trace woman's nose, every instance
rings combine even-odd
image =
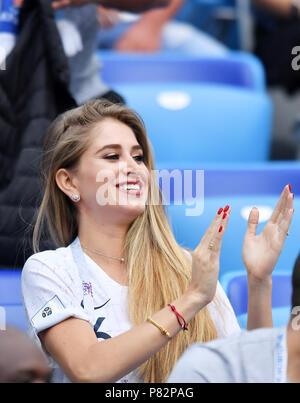
[[[131,155],[125,157],[124,160],[120,161],[120,169],[123,173],[127,175],[131,173],[134,173],[139,167],[138,163],[134,160]]]

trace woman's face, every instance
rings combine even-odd
[[[133,131],[126,125],[114,119],[108,118],[94,127],[90,134],[91,135],[89,147],[82,156],[75,174],[75,181],[81,198],[79,207],[83,210],[104,215],[105,219],[123,219],[131,221],[144,211],[148,193],[149,172],[143,161],[143,151],[137,140]]]

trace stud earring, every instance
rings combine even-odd
[[[78,202],[80,200],[80,196],[78,195],[74,195],[72,194],[71,196],[75,202]]]

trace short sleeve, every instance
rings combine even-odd
[[[235,364],[235,360],[239,361],[235,356],[237,351],[235,345],[231,346],[226,339],[221,344],[219,339],[218,341],[207,343],[195,343],[189,347],[179,359],[174,368],[167,381],[167,383],[229,383],[236,381],[235,371],[236,367],[239,368],[239,366]],[[225,346],[226,353],[222,354]],[[231,351],[231,355],[227,353]]]
[[[208,383],[211,381],[205,375],[198,370],[195,369],[194,365],[191,365],[192,360],[196,359],[194,356],[193,358],[189,352],[183,355],[183,358],[179,359],[178,363],[176,364],[167,381],[167,383]],[[202,361],[204,358],[202,356]]]
[[[199,371],[199,367],[204,366],[204,369],[208,359],[211,359],[211,357],[207,357],[206,350],[202,348],[197,345],[192,345],[187,349],[181,357],[176,364],[169,377],[166,383],[206,383],[211,382],[206,375]],[[199,365],[200,362],[203,365]]]
[[[57,324],[70,317],[74,317],[89,321],[89,319],[81,304],[81,299],[80,288],[76,279],[76,275],[72,276],[54,263],[46,263],[34,257],[29,258],[25,264],[22,273],[22,289],[23,301],[30,333],[34,332],[36,336],[40,332]]]

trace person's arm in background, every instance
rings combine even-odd
[[[260,8],[271,13],[276,14],[282,16],[289,17],[291,12],[291,8],[293,5],[297,7],[298,7],[299,13],[300,16],[300,1],[298,0],[253,0],[253,4],[259,8]]]
[[[79,6],[90,3],[94,3],[109,8],[114,8],[118,9],[122,11],[137,12],[143,12],[152,8],[160,7],[164,7],[169,4],[170,0],[93,0],[54,0],[52,4],[55,9],[72,6]]]
[[[171,0],[170,6],[159,9],[151,10],[141,15],[137,22],[132,25],[117,42],[115,46],[115,50],[128,52],[133,51],[142,51],[154,52],[160,50],[162,30],[165,24],[174,17],[181,6],[186,0]]]

